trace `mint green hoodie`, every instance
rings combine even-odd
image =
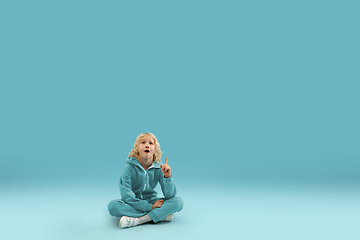
[[[153,162],[153,163],[146,171],[137,159],[132,157],[128,157],[122,173],[120,177],[120,191],[122,200],[136,209],[145,212],[150,212],[152,209],[152,204],[148,202],[150,202],[157,199],[157,193],[155,189],[159,181],[161,188],[164,195],[165,199],[169,199],[176,196],[176,188],[172,177],[165,178],[160,168],[160,163]]]

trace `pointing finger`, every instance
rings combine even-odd
[[[165,157],[165,164],[167,164],[167,157]]]

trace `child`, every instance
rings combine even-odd
[[[107,207],[111,216],[121,217],[119,223],[120,228],[130,227],[142,224],[150,221],[157,222],[163,221],[168,222],[173,220],[173,213],[181,211],[183,207],[183,200],[176,196],[176,188],[171,173],[171,169],[165,157],[165,164],[160,165],[161,155],[160,145],[156,137],[151,133],[142,133],[136,139],[132,150],[130,152],[126,164],[120,177],[120,191],[122,199],[112,200]],[[158,198],[155,189],[158,182],[159,182],[165,198]]]

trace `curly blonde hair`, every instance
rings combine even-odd
[[[153,161],[158,162],[162,161],[161,160],[161,156],[162,154],[159,142],[158,141],[154,134],[150,133],[142,133],[137,136],[137,137],[134,144],[133,149],[129,152],[129,156],[127,157],[134,157],[139,160],[139,153],[138,149],[141,139],[146,135],[151,136],[149,137],[153,138],[155,147],[155,153],[153,156]]]

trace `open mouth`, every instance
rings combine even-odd
[[[149,153],[151,151],[149,150],[145,150],[146,153]]]

